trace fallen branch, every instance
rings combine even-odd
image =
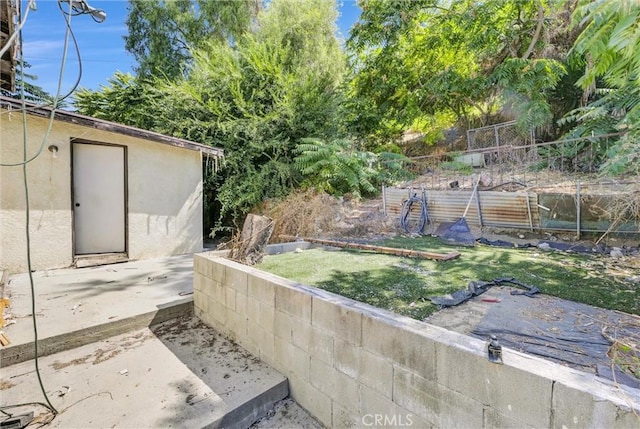
[[[451,252],[447,254],[434,253],[430,252],[379,246],[369,245],[356,243],[322,239],[299,237],[288,235],[280,235],[280,237],[286,239],[294,241],[300,240],[312,243],[335,247],[370,251],[378,253],[389,254],[397,256],[412,257],[425,259],[440,260],[446,261],[460,257],[460,253],[456,252]]]

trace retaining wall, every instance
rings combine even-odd
[[[493,427],[612,428],[640,427],[640,391],[611,383],[595,376],[510,350],[503,350],[504,365],[490,363],[486,356],[486,344],[482,341],[379,309],[315,288],[299,284],[223,258],[215,252],[196,255],[194,261],[194,303],[197,316],[288,377],[291,396],[327,427],[412,427],[416,428],[449,427],[489,428]]]

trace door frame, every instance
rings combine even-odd
[[[129,253],[129,224],[128,220],[129,216],[128,203],[129,196],[128,187],[128,147],[125,145],[73,138],[70,139],[70,170],[71,202],[70,200],[72,220],[71,224],[72,230],[72,258],[75,262],[79,258],[86,257],[92,255],[80,255],[76,254],[75,209],[74,210],[75,199],[74,178],[75,180],[74,163],[74,144],[81,144],[101,146],[109,146],[123,148],[124,178],[123,176],[124,184],[124,252],[119,252],[99,254],[97,255],[122,255],[127,258]]]

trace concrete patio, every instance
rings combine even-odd
[[[193,254],[173,257],[77,269],[65,269],[34,272],[39,342],[39,364],[46,392],[59,413],[49,426],[94,428],[111,427],[247,427],[269,413],[277,403],[288,396],[288,383],[286,377],[193,317]],[[1,378],[0,383],[0,409],[15,415],[32,411],[40,424],[54,417],[44,406],[33,404],[24,407],[4,408],[19,403],[45,402],[37,381],[34,365],[34,337],[29,279],[27,273],[11,276],[3,295],[11,301],[5,314],[8,324],[2,331],[12,343],[0,349]],[[293,402],[287,413],[310,425],[318,423]]]
[[[33,272],[40,355],[45,355],[91,343],[119,333],[148,326],[190,312],[192,307],[193,254],[76,269],[63,269]],[[0,365],[5,366],[32,359],[34,334],[32,320],[31,294],[28,273],[11,276],[3,295],[10,300],[10,308],[4,313],[8,325],[2,330],[12,344],[0,350]]]

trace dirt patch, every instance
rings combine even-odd
[[[61,362],[57,361],[50,365],[53,369],[58,370],[71,366],[80,365],[85,363],[94,356],[91,354],[82,357],[81,358],[77,358],[67,362]]]
[[[122,350],[117,349],[115,350],[105,351],[101,349],[98,349],[95,354],[95,360],[93,361],[93,365],[95,365],[106,361],[116,356],[122,352]]]
[[[10,388],[15,386],[16,385],[11,382],[6,380],[0,380],[0,391],[10,389]]]

